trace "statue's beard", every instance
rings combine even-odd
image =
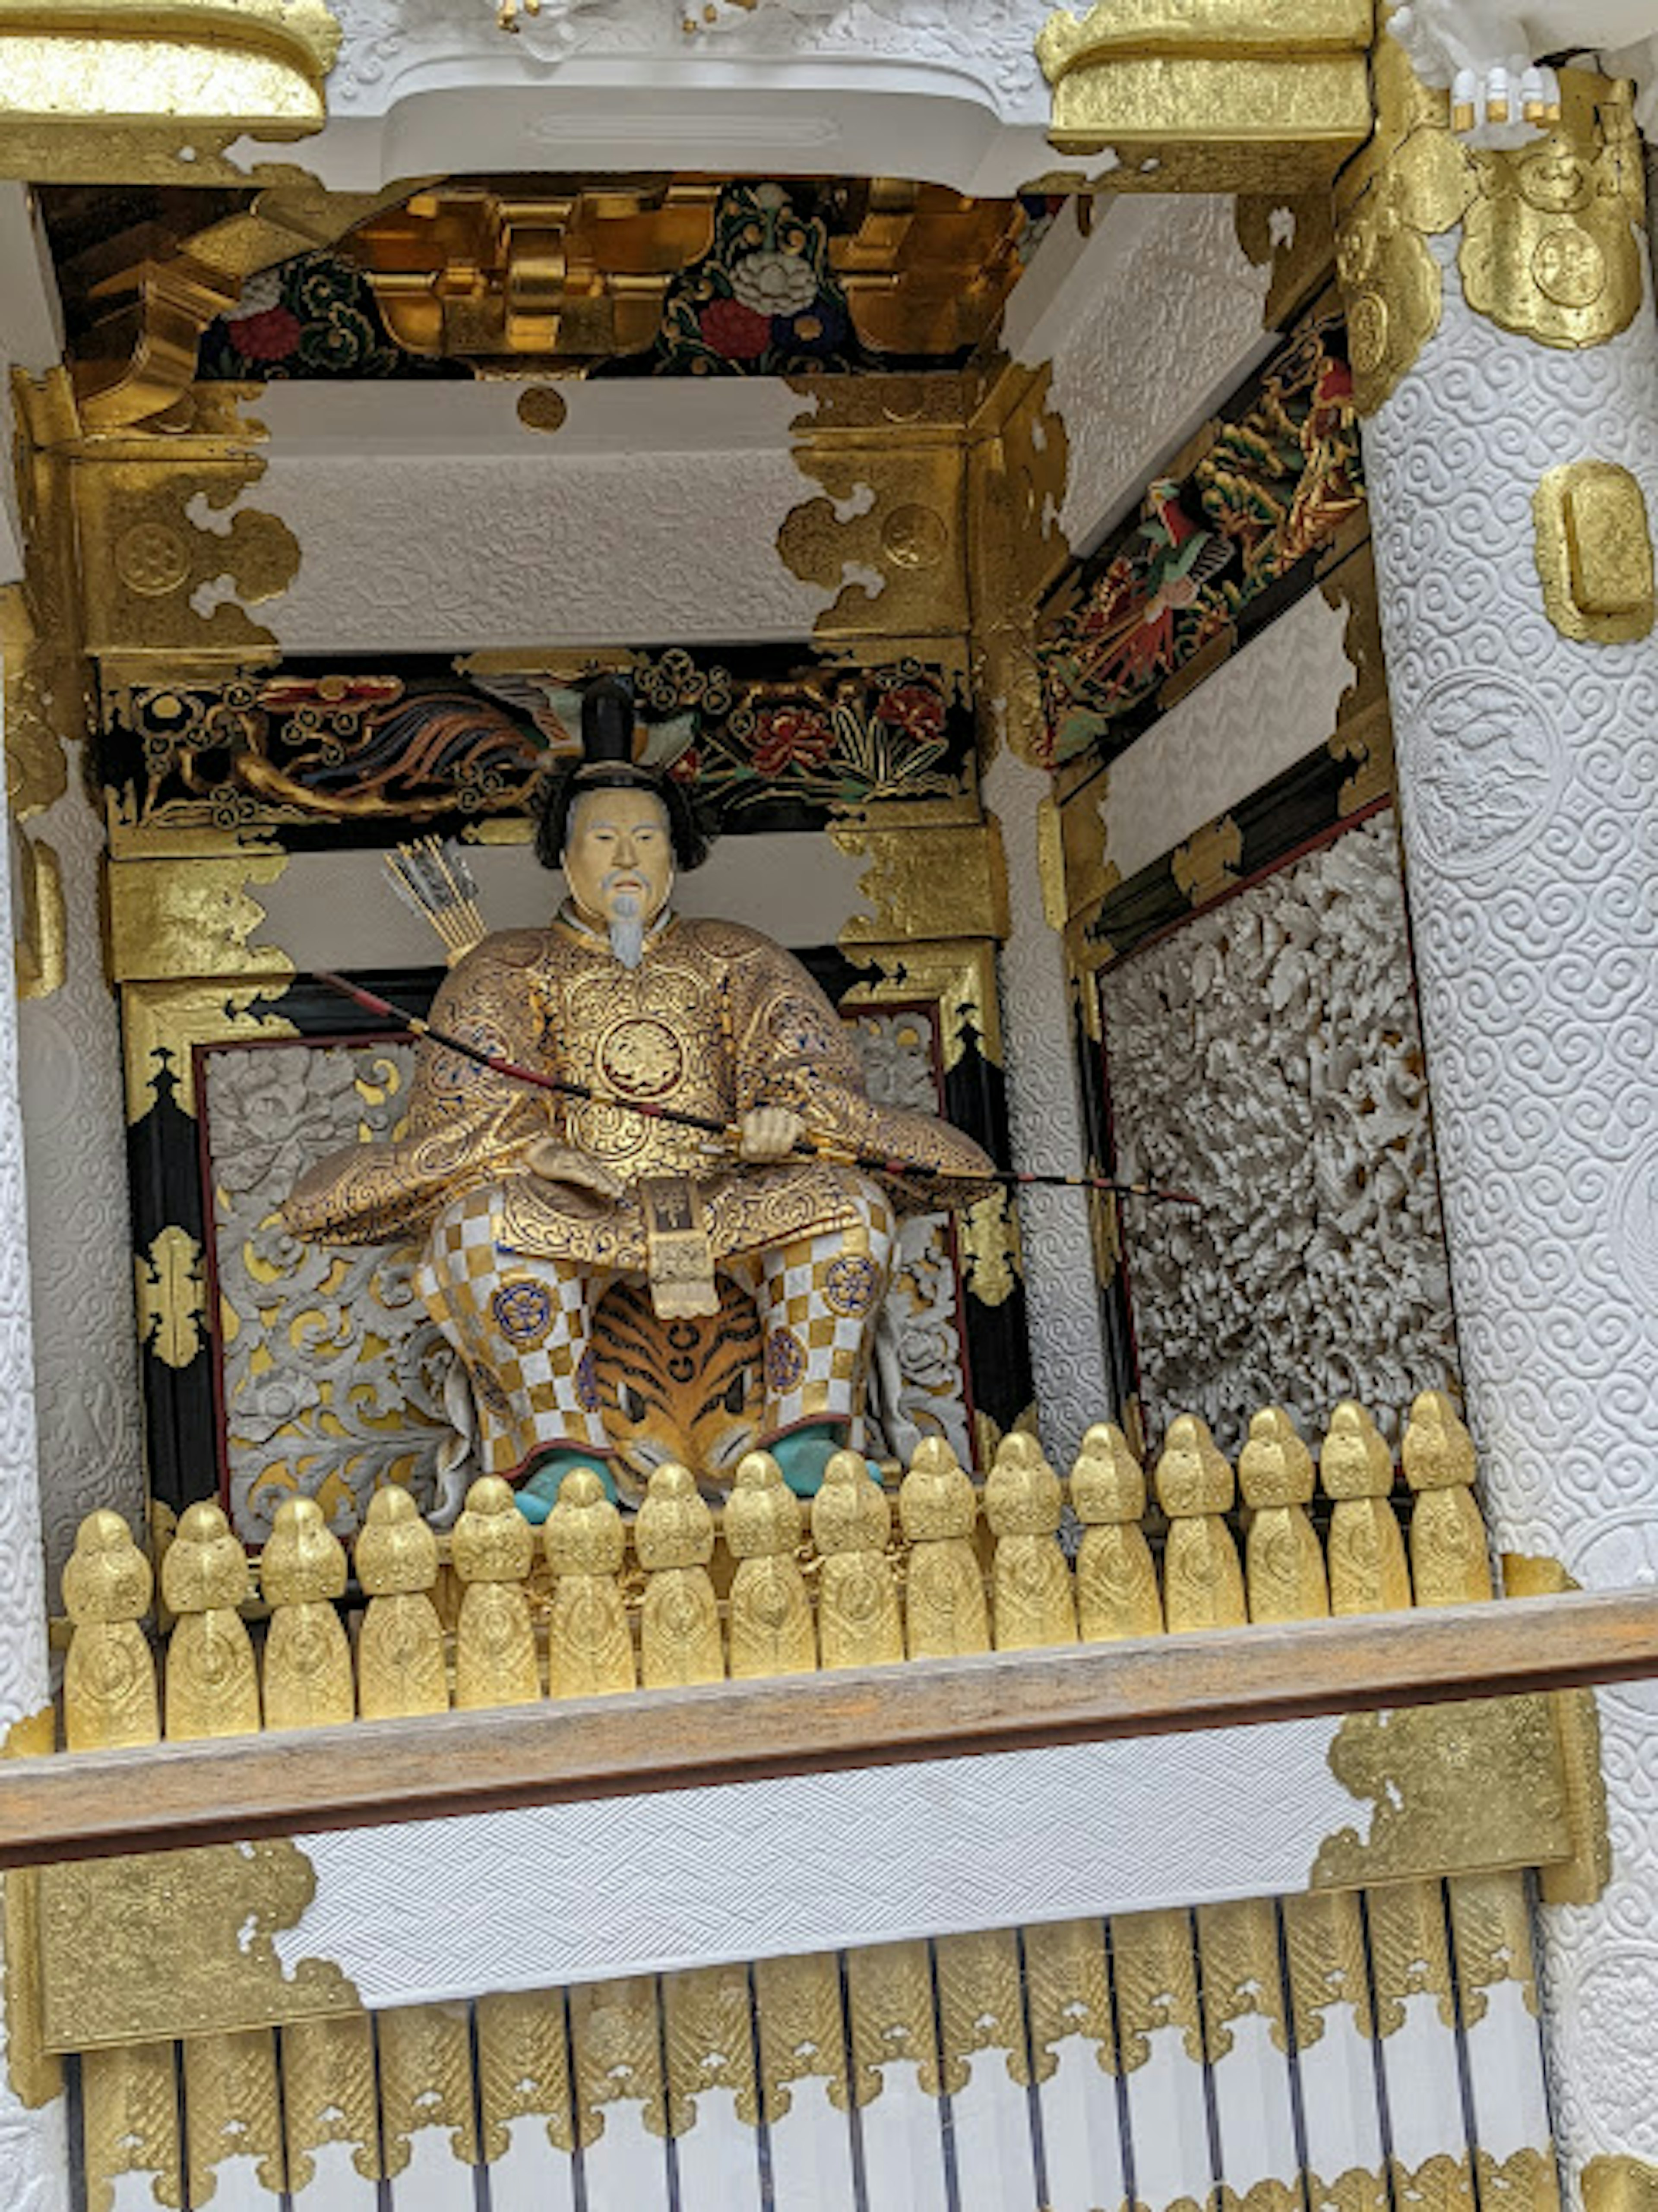
[[[609,932],[611,951],[620,964],[629,969],[637,969],[642,960],[646,925],[641,900],[632,892],[623,892],[615,896],[609,912]]]

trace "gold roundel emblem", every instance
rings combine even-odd
[[[1581,228],[1571,226],[1549,230],[1538,243],[1533,257],[1533,275],[1539,288],[1553,303],[1569,308],[1585,308],[1599,299],[1605,288],[1606,277],[1605,257],[1597,241]]]
[[[113,556],[118,575],[129,590],[143,596],[164,596],[179,589],[189,577],[191,565],[189,550],[179,532],[161,522],[143,520],[131,526],[118,540]]]
[[[668,1024],[653,1017],[629,1017],[616,1023],[604,1036],[598,1052],[599,1066],[606,1082],[614,1089],[637,1098],[658,1098],[675,1089],[684,1073],[684,1055],[680,1042]]]

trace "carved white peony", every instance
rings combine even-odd
[[[1658,118],[1658,6],[1654,0],[1534,0],[1521,8],[1503,0],[1394,0],[1387,27],[1404,48],[1424,83],[1453,90],[1459,106],[1472,106],[1476,120],[1466,134],[1473,143],[1510,147],[1536,136],[1539,126],[1523,118],[1527,74],[1539,70],[1544,57],[1597,51],[1611,72],[1637,78],[1638,120],[1649,132]],[[1546,98],[1557,88],[1543,67],[1540,87]]]
[[[734,264],[730,272],[732,289],[739,302],[758,314],[788,317],[801,312],[817,298],[819,282],[809,264],[800,255],[775,249],[763,249],[750,253]]]

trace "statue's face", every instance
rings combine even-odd
[[[656,794],[646,789],[600,787],[580,795],[572,808],[563,860],[565,876],[577,909],[589,923],[607,925],[618,916],[618,902],[633,901],[647,928],[665,906],[673,879],[673,852],[665,806]]]

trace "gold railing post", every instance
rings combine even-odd
[[[280,2032],[280,2055],[288,2187],[301,2212],[308,2201],[333,2212],[354,2201],[367,2209],[375,2204],[381,2167],[374,2032],[366,2014],[348,2014],[293,2022]],[[348,1577],[346,1554],[313,1499],[287,1499],[278,1509],[261,1559],[261,1590],[273,1609],[264,1653],[264,1700],[269,1727],[297,1729],[350,1722],[355,1705],[351,1652],[334,1602],[344,1595]],[[335,2143],[349,2147],[352,2174],[331,2167],[319,2178],[317,2153]]]
[[[163,1597],[176,1619],[168,1649],[166,1674],[166,1728],[169,1740],[189,1741],[258,1731],[261,1723],[255,1653],[238,1608],[249,1595],[250,1580],[245,1549],[217,1504],[197,1504],[183,1514],[162,1567]],[[183,2044],[190,2197],[199,2203],[214,2192],[218,2166],[234,2158],[251,2159],[259,2184],[275,2196],[286,2186],[275,2035],[269,2028],[236,2033],[190,2037]]]
[[[64,1603],[75,1629],[64,1673],[64,1737],[70,1752],[153,1744],[160,1739],[160,1710],[154,1658],[140,1623],[150,1607],[153,1571],[120,1515],[101,1510],[83,1520],[63,1579]],[[178,2203],[184,2194],[176,2052],[171,2043],[155,2042],[86,2051],[82,2057],[82,2137],[88,2212],[113,2212],[119,2178],[129,2173],[147,2176],[157,2203]]]

